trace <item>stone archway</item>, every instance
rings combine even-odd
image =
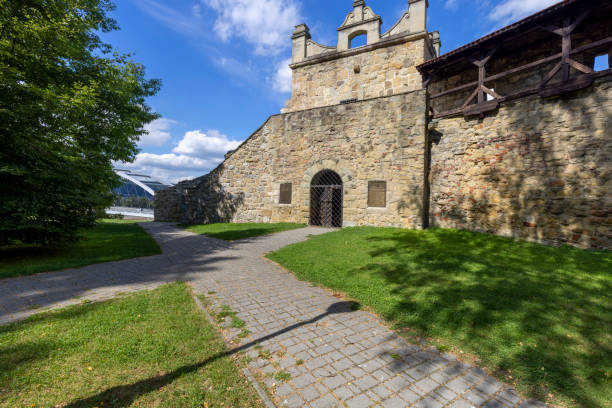
[[[310,188],[310,225],[330,227],[342,227],[343,223],[343,184],[342,179],[336,172],[327,169],[320,171],[312,178]]]

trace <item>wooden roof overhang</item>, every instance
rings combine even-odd
[[[589,33],[589,26],[612,26],[612,0],[565,0],[529,17],[503,28],[455,50],[417,66],[423,77],[425,88],[433,81],[439,81],[470,70],[478,70],[478,80],[474,81],[430,95],[432,100],[455,93],[475,89],[462,107],[440,113],[434,110],[434,118],[460,114],[468,116],[480,115],[496,109],[503,102],[539,93],[543,97],[559,95],[590,86],[595,78],[612,74],[612,69],[597,72],[575,60],[574,55],[587,52],[591,53],[608,52],[612,46],[612,37],[609,29],[603,39]],[[508,95],[500,95],[488,87],[486,83],[537,68],[542,65],[558,62],[537,87]],[[560,38],[562,46],[557,50],[551,50],[551,55],[507,70],[489,75],[486,69],[492,58],[518,56],[527,49],[555,38]],[[572,37],[577,31],[581,31],[581,46],[572,48]],[[570,67],[579,72],[577,76],[570,76]],[[561,81],[550,83],[561,72]],[[584,36],[589,37],[585,43]]]

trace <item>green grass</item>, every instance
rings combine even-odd
[[[65,408],[122,407],[255,407],[262,406],[254,391],[240,374],[233,358],[227,355],[224,344],[218,334],[192,300],[187,285],[177,283],[155,290],[108,302],[68,308],[35,316],[25,321],[0,328],[0,407],[49,407],[60,406]]]
[[[67,247],[59,248],[47,248],[36,245],[26,245],[22,244],[0,247],[0,279],[38,273],[79,267],[99,263],[159,254],[161,250],[152,237],[133,221],[123,220],[103,220],[92,229],[84,231],[83,239]]]
[[[277,381],[284,382],[286,382],[290,380],[291,378],[291,374],[287,372],[283,371],[279,371],[281,372],[276,373],[274,377]]]
[[[612,253],[586,251],[570,247],[550,247],[465,231],[441,230],[416,231],[378,228],[351,228],[312,238],[308,241],[287,247],[268,257],[294,271],[298,277],[342,292],[368,306],[404,332],[428,338],[443,349],[475,358],[475,363],[487,367],[528,396],[555,402],[566,406],[611,407],[612,387]]]
[[[302,224],[286,223],[267,224],[263,223],[221,223],[217,224],[197,225],[183,227],[194,233],[228,241],[232,241],[266,235],[279,232],[302,228],[306,226]]]

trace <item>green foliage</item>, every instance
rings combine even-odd
[[[276,375],[274,377],[277,381],[286,382],[290,380],[291,378],[291,374],[287,372],[283,371],[276,373]]]
[[[146,79],[144,67],[123,56],[113,53],[111,46],[103,43],[96,33],[117,30],[116,22],[106,16],[115,6],[108,0],[0,0],[0,197],[0,244],[16,240],[26,243],[55,244],[75,239],[80,228],[93,226],[97,213],[114,201],[108,189],[120,183],[112,170],[112,161],[132,161],[137,151],[136,142],[144,132],[143,126],[157,117],[146,104],[146,98],[157,93],[160,81]]]
[[[612,362],[612,253],[587,251],[571,247],[551,247],[466,231],[434,229],[425,231],[365,227],[346,229],[312,238],[308,241],[283,248],[268,257],[294,271],[299,278],[329,287],[359,301],[390,321],[414,339],[428,338],[441,350],[451,350],[460,355],[472,355],[477,364],[487,367],[505,381],[515,383],[519,390],[532,397],[562,405],[592,407],[609,406],[612,396],[610,369]]]
[[[127,220],[104,220],[97,223],[95,227],[85,231],[81,240],[70,245],[55,248],[36,244],[22,244],[6,246],[0,246],[0,279],[71,268],[75,268],[93,264],[160,254],[162,250],[152,237],[133,221]]]

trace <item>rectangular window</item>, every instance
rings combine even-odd
[[[368,207],[386,207],[386,191],[387,185],[386,181],[368,181]]]
[[[292,183],[284,183],[280,185],[280,197],[279,204],[291,204],[292,200]]]

